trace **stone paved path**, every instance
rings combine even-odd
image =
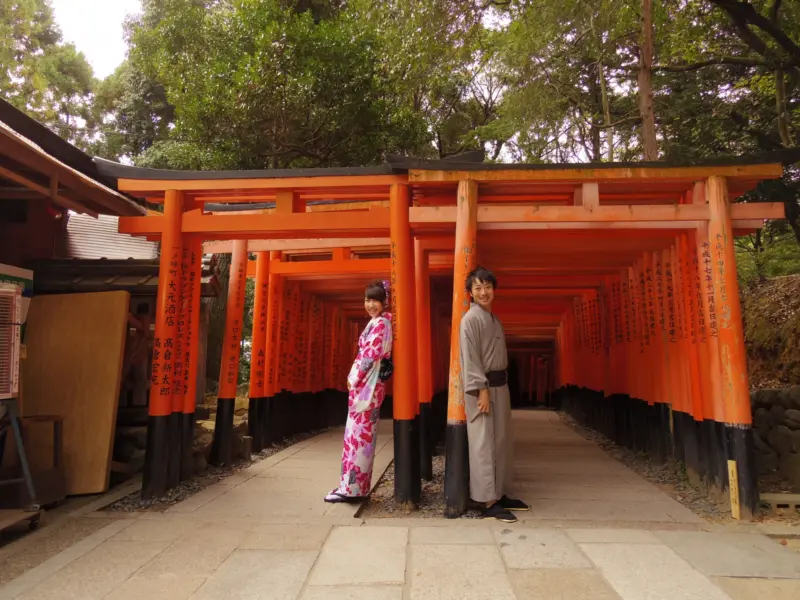
[[[307,440],[208,489],[163,513],[124,516],[0,589],[0,600],[15,598],[42,600],[258,599],[293,600],[521,600],[525,599],[638,600],[739,600],[800,598],[800,555],[747,528],[729,529],[712,527],[567,428],[551,413],[522,411],[514,414],[517,453],[515,491],[534,507],[515,526],[479,520],[414,519],[355,519],[353,506],[324,504],[320,498],[335,484],[342,432],[333,432]],[[391,423],[382,423],[377,469],[382,470],[391,461]]]

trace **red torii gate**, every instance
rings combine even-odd
[[[462,513],[466,504],[466,431],[458,364],[457,329],[468,299],[460,284],[479,256],[501,279],[497,309],[512,344],[552,343],[550,390],[559,390],[568,405],[587,404],[600,422],[600,411],[623,411],[645,427],[633,443],[663,450],[672,422],[675,434],[668,440],[676,455],[723,491],[731,484],[732,499],[746,514],[757,506],[751,458],[749,403],[740,310],[738,301],[733,236],[760,228],[764,219],[784,217],[782,204],[730,204],[729,199],[753,188],[760,180],[780,177],[781,165],[735,163],[677,167],[658,165],[490,165],[444,161],[407,161],[373,169],[200,173],[162,172],[115,167],[120,190],[165,205],[164,217],[121,218],[119,231],[162,240],[162,269],[156,339],[177,343],[185,360],[180,365],[154,353],[154,368],[177,378],[188,373],[196,337],[178,331],[170,315],[179,314],[191,324],[194,309],[184,293],[179,309],[173,292],[182,280],[180,256],[189,247],[188,269],[200,243],[233,240],[232,305],[234,310],[247,273],[245,240],[252,240],[260,260],[256,270],[258,316],[266,302],[266,322],[256,328],[266,360],[264,394],[276,392],[273,370],[284,341],[275,335],[281,310],[269,311],[269,301],[287,275],[325,277],[359,302],[363,277],[372,258],[347,259],[348,240],[384,250],[388,233],[396,331],[394,392],[396,495],[401,504],[412,506],[419,498],[419,475],[425,475],[425,444],[418,462],[419,439],[428,440],[425,421],[431,396],[449,379],[446,497],[449,517]],[[160,470],[168,462],[167,433],[176,414],[188,415],[193,396],[180,393],[179,386],[158,385],[151,397],[151,430],[144,493],[152,496],[175,482]],[[425,302],[429,276],[447,270],[454,276],[451,322],[442,322],[444,307]],[[317,264],[285,262],[278,254],[302,247],[322,247],[326,238],[337,257]],[[240,204],[271,201],[275,206],[253,214],[210,214],[211,203]],[[220,387],[218,422],[230,412],[236,389]],[[448,376],[441,359],[446,330],[451,333]],[[339,368],[349,344],[333,340]],[[259,414],[259,383],[250,387],[254,413]],[[592,392],[615,397],[613,404],[593,402]],[[415,342],[434,339],[438,355]],[[236,319],[230,317],[230,340],[236,339]],[[327,380],[335,386],[336,368],[329,369]],[[357,314],[344,307],[342,321]],[[333,329],[344,338],[348,326]],[[296,369],[307,372],[294,355]]]

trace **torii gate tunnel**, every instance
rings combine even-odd
[[[187,475],[195,406],[201,252],[233,253],[212,460],[217,463],[231,462],[231,445],[246,276],[255,277],[249,428],[257,451],[274,438],[276,420],[291,418],[326,425],[323,412],[341,414],[346,378],[363,318],[363,288],[371,279],[390,279],[395,341],[392,388],[397,502],[412,510],[420,498],[420,478],[431,478],[431,443],[439,429],[432,418],[431,400],[446,397],[446,516],[463,514],[468,500],[467,435],[459,368],[458,327],[469,301],[462,283],[477,263],[494,271],[499,281],[495,307],[527,385],[620,442],[662,458],[674,456],[711,489],[729,496],[734,515],[746,518],[758,508],[747,371],[733,237],[755,231],[769,219],[784,218],[783,204],[730,203],[762,180],[781,177],[781,165],[742,161],[679,167],[660,164],[554,165],[491,165],[466,162],[405,160],[376,168],[213,172],[157,171],[103,163],[101,169],[118,179],[118,190],[164,206],[163,216],[120,217],[119,231],[162,242],[143,496],[159,495]],[[255,253],[254,266],[248,266],[248,253]]]

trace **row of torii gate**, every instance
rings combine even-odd
[[[363,316],[363,288],[369,280],[390,278],[395,340],[393,390],[396,500],[411,510],[420,499],[420,478],[430,478],[431,401],[437,392],[447,392],[446,514],[452,517],[464,513],[468,499],[467,437],[458,358],[458,324],[469,303],[461,282],[478,263],[495,271],[499,281],[495,311],[504,324],[512,353],[524,358],[525,382],[538,382],[539,393],[557,393],[600,426],[645,449],[665,449],[685,462],[709,487],[728,495],[735,515],[749,516],[757,507],[748,382],[733,239],[785,214],[782,204],[730,203],[763,180],[781,177],[781,164],[738,161],[698,166],[651,164],[564,165],[492,165],[470,162],[401,160],[381,167],[274,171],[188,172],[139,169],[101,161],[101,171],[118,179],[118,190],[163,206],[163,215],[120,218],[119,231],[162,242],[143,496],[157,496],[187,476],[195,409],[201,252],[232,253],[213,459],[229,462],[246,278],[255,277],[249,422],[256,449],[263,443],[270,397],[343,391]]]

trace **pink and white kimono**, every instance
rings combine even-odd
[[[380,409],[385,396],[385,385],[379,378],[380,364],[382,359],[390,356],[392,347],[392,334],[391,313],[384,312],[370,321],[360,336],[358,353],[347,378],[349,390],[348,403],[348,415],[344,437],[340,486],[331,494],[353,498],[366,496],[370,492],[372,474],[377,438],[377,427]]]

